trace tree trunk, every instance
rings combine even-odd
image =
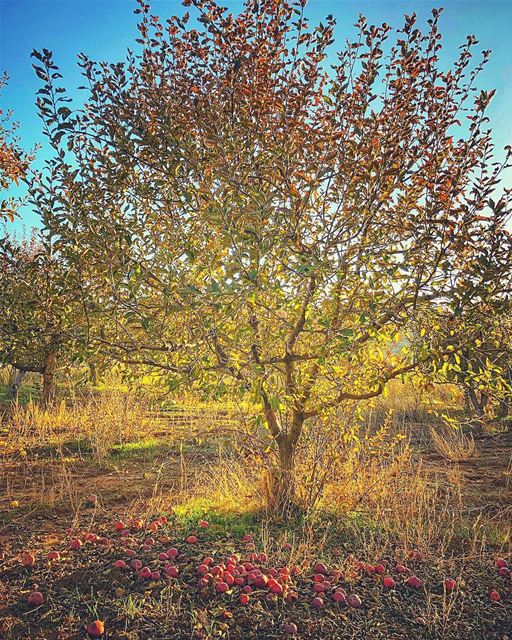
[[[18,370],[15,369],[15,374],[10,386],[10,396],[12,401],[16,402],[18,398],[19,389],[21,385],[22,381],[26,374],[26,371]]]
[[[279,465],[273,477],[273,482],[269,492],[269,506],[283,514],[289,513],[297,507],[295,487],[295,460],[296,446],[302,431],[304,420],[303,414],[294,411],[289,430],[280,432],[276,439],[278,447],[278,457]]]
[[[47,356],[45,360],[43,374],[42,406],[47,407],[54,401],[55,395],[55,388],[54,377],[57,361],[55,352],[50,352]]]
[[[497,413],[497,418],[500,419],[505,419],[508,417],[510,409],[510,401],[507,399],[502,399],[499,401],[499,405]]]

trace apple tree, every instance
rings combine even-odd
[[[79,360],[85,351],[87,331],[79,295],[70,290],[63,270],[57,259],[49,253],[44,244],[35,236],[20,242],[8,237],[4,239],[0,251],[0,364],[12,366],[16,372],[11,388],[12,397],[16,398],[19,387],[25,374],[29,372],[42,374],[42,402],[45,406],[53,400],[55,389],[55,373],[59,367]]]
[[[5,112],[0,106],[0,191],[6,191],[13,185],[18,186],[20,181],[26,178],[29,165],[33,158],[33,154],[24,152],[19,146],[15,133],[17,126],[12,120],[12,113],[9,111]],[[0,221],[7,219],[12,221],[16,215],[19,204],[19,200],[11,196],[7,196],[0,199]],[[5,73],[0,79],[0,92],[6,83],[8,78]]]
[[[140,36],[123,61],[109,64],[78,56],[84,79],[84,103],[70,104],[50,51],[34,52],[36,72],[43,81],[37,104],[55,155],[33,197],[53,246],[85,294],[97,319],[94,339],[119,362],[165,371],[172,385],[191,379],[209,391],[255,395],[278,456],[276,497],[284,503],[292,496],[294,459],[305,423],[346,404],[382,395],[389,380],[406,376],[425,363],[441,363],[473,341],[479,324],[460,335],[439,340],[419,331],[412,349],[409,330],[426,313],[431,327],[442,327],[450,315],[474,307],[509,306],[512,246],[508,229],[510,191],[495,194],[511,154],[496,162],[486,110],[494,91],[476,90],[478,74],[488,60],[489,52],[473,63],[476,38],[468,37],[454,63],[446,69],[440,62],[439,10],[434,12],[423,31],[412,14],[396,32],[387,24],[373,26],[360,16],[354,40],[332,55],[334,18],[311,27],[305,0],[247,0],[240,14],[233,14],[212,0],[185,0],[192,13],[160,20],[143,1],[138,4]]]

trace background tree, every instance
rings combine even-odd
[[[507,418],[512,397],[512,317],[508,308],[505,315],[497,313],[495,309],[477,310],[477,323],[474,317],[453,316],[443,330],[445,338],[449,335],[453,336],[466,334],[470,330],[474,336],[474,340],[444,363],[439,370],[435,372],[438,379],[456,382],[464,391],[466,416],[470,419],[476,418],[481,429],[485,419],[500,420]],[[478,334],[470,328],[479,327]]]
[[[196,9],[194,23],[187,14],[162,22],[141,2],[138,47],[124,62],[107,65],[79,56],[86,83],[84,106],[71,111],[50,52],[34,53],[36,72],[43,81],[38,102],[45,130],[57,153],[33,198],[44,219],[46,233],[99,320],[95,340],[121,362],[167,370],[171,386],[190,377],[209,391],[251,393],[261,402],[261,416],[275,442],[280,460],[275,492],[282,503],[293,493],[293,461],[304,423],[343,403],[368,399],[383,393],[389,380],[406,375],[428,362],[441,363],[473,341],[479,328],[445,340],[421,333],[413,349],[403,340],[422,313],[437,332],[449,316],[475,306],[509,305],[512,247],[507,229],[509,191],[496,201],[490,199],[509,160],[496,164],[485,110],[494,92],[475,91],[475,81],[489,54],[472,65],[473,36],[461,47],[459,59],[446,71],[440,65],[439,11],[434,11],[426,34],[416,27],[416,16],[408,16],[394,39],[389,25],[373,26],[360,17],[355,40],[343,49],[331,69],[324,64],[333,38],[334,19],[310,29],[302,1],[248,0],[238,16],[208,0],[186,1]]]
[[[34,236],[32,239],[19,242],[7,238],[0,253],[0,363],[11,365],[16,371],[11,389],[12,396],[16,397],[24,374],[31,372],[42,374],[42,401],[45,406],[52,401],[55,391],[54,376],[58,368],[73,361],[79,361],[83,356],[86,339],[86,329],[81,321],[80,308],[75,296],[68,290],[65,275],[58,261],[47,252],[44,245]]]
[[[0,107],[0,191],[8,190],[12,184],[17,186],[21,180],[25,178],[30,163],[33,158],[33,154],[29,154],[22,151],[15,136],[16,124],[12,122],[12,114],[10,111],[5,113]],[[19,205],[19,200],[12,196],[8,197],[4,197],[0,199],[0,220],[5,219],[13,220]],[[5,73],[0,79],[0,92],[6,83],[8,78]]]

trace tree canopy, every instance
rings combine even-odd
[[[304,422],[346,401],[367,399],[381,394],[390,379],[406,375],[426,363],[441,363],[474,339],[479,322],[459,336],[442,334],[448,318],[485,308],[501,313],[508,309],[511,283],[512,245],[506,226],[509,215],[510,190],[499,190],[500,176],[509,165],[510,149],[503,162],[495,162],[486,109],[494,92],[477,90],[477,78],[490,53],[473,63],[474,37],[469,37],[449,70],[440,65],[439,11],[434,11],[424,32],[411,15],[396,33],[388,25],[370,26],[362,16],[357,22],[357,36],[340,51],[333,66],[325,65],[333,39],[334,18],[311,28],[304,12],[305,1],[249,0],[237,16],[211,0],[187,0],[194,13],[161,21],[143,1],[138,4],[140,38],[124,62],[98,63],[81,54],[78,59],[85,80],[83,105],[70,104],[50,51],[34,52],[36,74],[43,80],[37,103],[55,155],[32,195],[50,243],[95,319],[92,338],[101,350],[123,363],[157,368],[168,373],[170,386],[191,378],[211,391],[251,392],[261,401],[262,416],[278,446],[282,470],[288,474]],[[429,331],[416,331],[421,317]]]

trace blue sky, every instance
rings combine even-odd
[[[20,125],[19,133],[23,146],[29,147],[43,140],[33,98],[40,85],[31,68],[30,51],[44,47],[53,51],[68,88],[78,87],[81,83],[76,61],[76,53],[83,52],[95,59],[113,61],[123,59],[127,47],[132,46],[136,33],[135,0],[0,0],[0,71],[7,70],[11,81],[2,96],[2,108],[12,108]],[[480,79],[480,86],[485,89],[496,88],[497,92],[489,110],[497,147],[501,148],[512,141],[512,0],[447,0],[436,2],[429,0],[310,0],[307,10],[313,24],[331,13],[337,18],[336,41],[332,52],[354,33],[353,25],[359,13],[363,13],[371,23],[387,22],[394,27],[401,26],[404,14],[416,12],[423,26],[433,7],[445,7],[441,21],[441,30],[444,36],[443,63],[447,64],[456,58],[459,45],[463,43],[467,34],[475,34],[480,40],[476,50],[492,49],[492,57]],[[184,11],[179,0],[157,0],[152,2],[153,12],[164,18]],[[29,208],[25,208],[20,219],[7,225],[9,230],[21,230],[38,224],[38,220]],[[240,1],[224,0],[223,4],[234,10],[242,5]],[[38,166],[44,161],[44,147],[38,154]],[[512,186],[512,178],[509,174],[507,183]]]

